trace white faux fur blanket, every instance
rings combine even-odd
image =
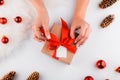
[[[0,24],[0,40],[3,36],[4,35],[8,37],[9,38],[9,42],[8,44],[4,44],[0,41],[0,54],[0,58],[4,57],[9,54],[11,54],[14,49],[19,45],[22,44],[25,39],[28,39],[28,36],[30,36],[29,32],[33,31],[31,29],[31,28],[34,22],[37,15],[36,16],[36,12],[34,6],[32,5],[30,0],[5,0],[5,4],[2,6],[0,6],[0,17],[6,17],[8,19],[8,23],[4,25]],[[60,18],[61,17],[65,19],[66,21],[70,22],[74,11],[73,12],[74,8],[75,0],[44,0],[44,2],[48,11],[50,19],[50,26],[55,22],[59,22]],[[21,16],[23,18],[23,22],[19,24],[15,23],[14,18],[17,16]]]

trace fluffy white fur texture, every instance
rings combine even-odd
[[[5,4],[2,6],[0,6],[0,17],[6,17],[8,19],[8,23],[4,25],[1,25],[0,23],[0,39],[1,41],[2,36],[4,35],[8,37],[10,41],[9,42],[9,43],[5,45],[0,41],[0,52],[0,58],[5,57],[7,55],[13,53],[10,51],[13,51],[18,45],[22,44],[23,41],[28,38],[31,34],[28,33],[32,31],[31,28],[34,22],[37,15],[36,16],[36,12],[34,6],[32,5],[30,0],[5,0]],[[70,22],[74,11],[72,10],[74,10],[74,6],[75,0],[43,0],[48,11],[50,19],[50,24],[49,24],[51,27],[54,22],[60,22],[60,17],[64,18],[66,21]],[[14,18],[17,16],[21,16],[23,18],[23,22],[19,24],[15,23]]]

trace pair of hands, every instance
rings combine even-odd
[[[47,41],[45,40],[52,38],[50,36],[49,27],[48,29],[49,23],[49,18],[47,10],[43,9],[45,10],[40,11],[40,15],[38,15],[38,18],[37,18],[33,27],[34,34],[34,38],[38,41],[40,42],[43,41]],[[79,17],[78,16],[74,16],[73,21],[71,27],[70,34],[71,38],[75,38],[75,34],[74,34],[76,30],[80,29],[80,32],[77,38],[75,39],[76,47],[80,47],[79,46],[84,44],[88,38],[91,32],[91,28],[89,24],[85,21]],[[40,30],[41,27],[43,27],[44,31],[45,31],[45,36]]]

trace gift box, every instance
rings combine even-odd
[[[52,27],[50,35],[51,35],[51,39],[46,41],[44,46],[43,47],[42,51],[43,53],[48,55],[55,59],[63,62],[67,64],[70,64],[77,50],[76,46],[74,44],[74,40],[76,39],[72,39],[70,36],[70,31],[66,22],[62,19],[61,20],[62,25],[55,23],[54,24]]]

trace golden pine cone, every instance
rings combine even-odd
[[[1,80],[14,80],[14,78],[16,74],[16,72],[14,71],[12,71],[8,73],[1,78],[3,79],[0,79]]]
[[[101,26],[103,28],[105,28],[110,25],[113,21],[115,17],[115,15],[110,15],[108,16],[102,21]]]
[[[38,72],[34,72],[26,79],[29,80],[39,80],[39,73]]]
[[[119,0],[102,0],[100,4],[99,5],[100,8],[104,9],[111,6],[117,2]]]

